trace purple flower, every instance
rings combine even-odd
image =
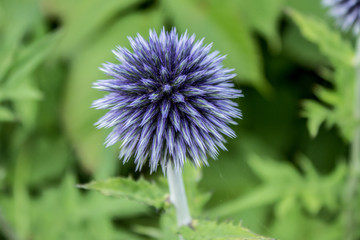
[[[163,29],[158,37],[155,31],[150,31],[150,36],[148,41],[138,34],[135,39],[128,37],[133,51],[120,47],[113,51],[120,63],[105,63],[101,69],[112,79],[100,80],[94,83],[94,87],[110,93],[95,101],[92,106],[98,109],[106,109],[110,110],[96,123],[98,128],[107,128],[114,127],[106,141],[107,147],[119,141],[122,143],[119,158],[126,162],[133,156],[138,170],[148,161],[152,173],[160,163],[164,172],[168,162],[172,162],[176,169],[182,168],[187,158],[197,166],[208,164],[207,155],[215,159],[218,154],[218,148],[226,150],[224,145],[226,141],[223,135],[235,138],[235,133],[227,124],[237,124],[232,118],[241,118],[242,114],[236,103],[230,100],[243,96],[240,90],[233,89],[234,85],[230,80],[236,75],[231,73],[232,69],[223,68],[222,63],[225,56],[220,56],[218,51],[210,53],[211,45],[203,45],[203,39],[195,43],[195,35],[190,36],[186,33],[179,37],[174,27],[171,32],[167,32]]]
[[[324,6],[329,7],[330,7],[330,15],[331,15],[336,19],[338,24],[344,29],[342,30],[348,30],[352,28],[354,33],[357,34],[360,32],[360,0],[323,0],[322,2]]]

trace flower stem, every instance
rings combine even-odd
[[[178,227],[185,226],[189,225],[191,222],[191,218],[188,206],[185,190],[183,182],[181,170],[177,171],[173,166],[171,162],[169,162],[167,168],[167,175],[169,187],[170,195],[170,200],[174,205],[176,210],[177,222]]]
[[[350,169],[349,176],[347,184],[347,191],[346,196],[347,204],[346,221],[347,232],[346,240],[353,240],[357,239],[357,231],[359,224],[356,213],[357,213],[357,200],[359,192],[360,168],[360,126],[358,126],[360,119],[360,36],[357,41],[356,50],[355,63],[356,73],[354,99],[353,112],[356,125],[352,142],[351,147],[350,159],[349,168]]]

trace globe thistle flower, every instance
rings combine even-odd
[[[126,162],[134,155],[137,171],[148,161],[151,172],[155,171],[160,163],[164,172],[170,160],[176,170],[182,168],[187,159],[197,166],[208,165],[207,156],[216,159],[219,148],[225,150],[225,140],[224,136],[235,137],[235,133],[227,124],[237,124],[232,118],[241,118],[242,114],[236,103],[230,100],[242,96],[241,91],[233,88],[234,84],[230,80],[236,75],[231,73],[233,69],[223,68],[222,63],[225,56],[220,56],[218,51],[210,52],[212,44],[204,45],[202,40],[195,42],[195,35],[190,36],[186,33],[179,37],[174,27],[169,33],[163,29],[158,37],[155,31],[150,30],[150,36],[147,42],[139,33],[135,39],[128,36],[133,52],[119,46],[113,52],[120,63],[106,63],[101,70],[112,79],[99,80],[93,84],[95,88],[109,93],[102,98],[94,101],[93,106],[98,109],[106,109],[110,110],[96,123],[98,128],[114,128],[105,141],[107,146],[113,145],[118,141],[122,142],[119,158]]]
[[[360,0],[323,0],[322,2],[324,6],[329,7],[330,7],[330,15],[331,15],[336,19],[338,24],[342,27],[342,29],[346,31],[352,28],[354,33],[357,34],[360,32]]]

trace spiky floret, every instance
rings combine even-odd
[[[96,88],[110,93],[92,103],[94,108],[110,110],[96,123],[98,128],[107,128],[114,127],[106,140],[107,147],[119,141],[122,142],[119,158],[126,162],[134,155],[137,171],[148,161],[152,172],[156,170],[158,165],[165,171],[167,163],[171,161],[177,170],[182,168],[187,158],[197,166],[208,164],[207,155],[215,159],[218,154],[218,147],[226,151],[224,135],[235,138],[235,133],[227,124],[237,124],[232,118],[241,118],[242,115],[235,102],[230,99],[241,97],[241,90],[236,90],[231,80],[235,75],[231,73],[233,69],[223,68],[222,63],[225,56],[220,56],[218,50],[210,53],[211,45],[204,45],[202,40],[195,42],[195,35],[190,36],[186,33],[179,37],[174,27],[171,32],[167,32],[163,29],[158,37],[155,31],[150,30],[150,36],[147,42],[139,33],[136,38],[129,38],[133,52],[119,46],[113,52],[121,64],[107,63],[100,69],[112,79],[99,80],[93,84]]]
[[[337,23],[341,26],[343,30],[348,30],[352,28],[355,34],[359,34],[360,30],[360,0],[322,0],[323,5],[327,7],[330,7],[330,15],[331,15],[336,19]]]

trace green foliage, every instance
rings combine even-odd
[[[9,69],[10,73],[6,80],[6,84],[5,82],[1,100],[5,100],[9,98],[9,96],[5,95],[5,92],[11,92],[14,90],[13,88],[22,82],[27,75],[33,71],[38,65],[44,61],[47,56],[54,46],[59,37],[59,33],[50,33],[31,44],[26,48],[22,51],[18,53],[18,57],[17,58],[12,65],[13,70]]]
[[[288,9],[288,13],[299,27],[303,35],[309,40],[313,42],[318,45],[322,53],[328,57],[332,62],[336,63],[341,62],[351,64],[354,56],[354,51],[350,44],[342,39],[339,31],[332,30],[324,21],[310,17],[306,17],[297,11]]]
[[[90,0],[83,0],[74,2],[69,0],[61,1],[53,0],[53,4],[59,8],[66,9],[61,14],[64,21],[64,37],[59,49],[59,54],[73,55],[85,46],[94,35],[95,33],[99,32],[106,31],[108,27],[108,23],[119,14],[131,8],[134,5],[142,2],[138,0],[124,0],[120,1],[114,0],[106,1]],[[140,16],[137,23],[134,23],[129,22],[130,26],[132,23],[133,28],[138,29],[141,18]],[[146,27],[146,25],[153,27],[151,20],[150,22],[141,27]],[[116,35],[113,33],[113,41],[117,42]],[[103,38],[111,39],[112,37],[106,36]],[[123,31],[130,27],[122,26],[124,27]],[[86,12],[86,14],[79,14],[79,12]],[[102,54],[106,53],[105,50]]]
[[[214,221],[209,221],[201,220],[194,222],[194,226],[190,227],[184,227],[179,231],[185,239],[192,240],[252,240],[265,240],[271,238],[266,238],[254,233],[247,229],[243,227],[239,224],[237,225],[230,222],[222,223],[219,224]]]
[[[300,28],[303,35],[310,41],[316,44],[320,50],[330,61],[335,70],[332,78],[328,79],[334,86],[334,90],[327,89],[323,87],[318,87],[314,94],[326,105],[310,100],[304,102],[304,116],[308,118],[308,127],[312,136],[316,136],[321,125],[324,121],[329,128],[336,124],[345,138],[350,141],[352,137],[356,123],[352,116],[352,111],[354,99],[353,88],[354,88],[355,70],[353,65],[354,55],[354,51],[350,43],[342,39],[339,32],[331,29],[321,20],[303,16],[303,15],[293,10],[289,10],[289,14]]]
[[[11,121],[15,120],[15,116],[14,115],[8,108],[4,107],[0,107],[0,121]]]
[[[199,189],[199,184],[202,178],[202,172],[200,168],[196,168],[193,166],[189,164],[185,164],[183,174],[184,183],[186,192],[188,198],[190,211],[194,217],[200,216],[204,209],[205,205],[209,200],[211,196],[211,192],[204,192]]]
[[[140,179],[136,181],[130,178],[115,178],[102,181],[98,181],[92,182],[88,184],[83,185],[79,185],[80,188],[99,191],[103,194],[109,196],[115,196],[119,197],[138,201],[153,207],[160,208],[164,207],[168,194],[167,186],[161,186],[158,184],[148,182],[144,179]]]
[[[19,119],[25,122],[28,114],[25,109],[30,105],[23,102],[28,102],[41,100],[42,95],[39,89],[35,86],[32,74],[35,69],[48,57],[50,52],[58,42],[60,34],[58,33],[38,34],[34,40],[24,46],[19,47],[21,39],[27,32],[27,26],[33,22],[33,15],[38,11],[32,4],[28,10],[31,13],[24,18],[19,15],[23,9],[19,9],[9,1],[5,1],[9,6],[9,12],[4,21],[11,21],[13,28],[5,28],[0,30],[4,37],[0,38],[3,43],[0,49],[0,104],[5,101],[10,101],[14,103],[16,111],[15,113],[7,107],[1,106],[0,120],[11,121]],[[13,20],[16,15],[19,19]]]
[[[275,212],[278,217],[284,217],[292,208],[301,206],[312,214],[317,214],[323,207],[333,211],[337,210],[339,200],[342,193],[342,184],[344,180],[346,172],[346,168],[343,164],[339,164],[335,171],[327,176],[320,176],[311,164],[310,160],[303,156],[300,159],[300,164],[302,168],[303,174],[301,174],[290,165],[268,159],[265,161],[257,156],[251,156],[249,163],[252,169],[262,181],[263,185],[246,195],[228,202],[208,212],[211,216],[228,216],[237,211],[242,211],[246,209],[258,207],[271,204],[275,204]]]
[[[33,239],[80,239],[78,238],[93,239],[105,238],[108,239],[140,239],[135,236],[124,229],[118,231],[112,226],[111,217],[123,218],[132,217],[146,212],[147,208],[139,206],[135,203],[129,201],[106,198],[96,194],[81,195],[79,191],[75,188],[75,180],[73,176],[68,174],[58,188],[52,188],[45,191],[38,197],[32,199],[21,185],[15,193],[15,199],[20,198],[19,194],[25,194],[26,198],[14,202],[9,199],[3,199],[0,203],[9,219],[13,219],[19,237],[26,237],[31,233]]]
[[[286,216],[287,217],[279,218],[273,223],[271,230],[272,235],[277,237],[279,239],[292,239],[296,240],[311,239],[328,239],[330,240],[343,239],[343,227],[339,219],[322,219],[319,217],[309,217],[300,207],[295,207],[290,210]],[[301,225],[301,228],[291,229],[287,226],[293,226],[298,224]]]
[[[273,48],[278,51],[281,46],[278,30],[278,23],[284,4],[285,0],[281,0],[269,1],[265,0],[251,1],[241,0],[243,1],[238,1],[239,6],[239,10],[241,11],[242,20],[247,22],[248,25],[255,29],[263,35],[268,41]]]

